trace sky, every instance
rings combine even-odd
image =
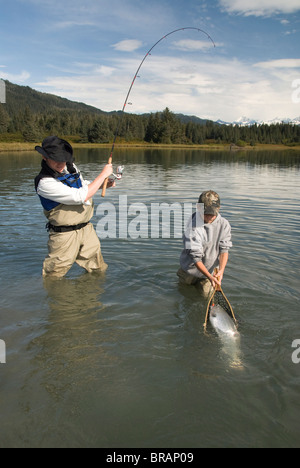
[[[203,30],[213,39],[215,46],[205,33],[192,29],[178,31],[160,42],[146,58],[132,89],[126,111],[137,114],[161,111],[168,107],[172,112],[229,122],[235,121],[243,116],[258,120],[271,120],[275,118],[295,118],[300,116],[300,0],[9,0],[0,0],[0,78],[45,92],[88,104],[105,111],[122,110],[126,96],[139,65],[149,50],[158,40],[176,29],[195,28]]]

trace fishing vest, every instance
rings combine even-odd
[[[71,226],[83,224],[89,222],[93,216],[94,212],[94,204],[88,205],[65,205],[39,196],[41,203],[44,209],[44,213],[50,224],[54,226]],[[37,190],[39,183],[43,178],[51,177],[72,188],[78,189],[82,187],[82,181],[80,177],[80,173],[76,171],[74,165],[68,163],[67,167],[69,172],[65,174],[58,173],[50,168],[44,160],[42,162],[42,169],[39,175],[35,179],[35,190]]]

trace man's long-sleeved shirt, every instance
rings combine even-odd
[[[72,188],[62,183],[58,180],[54,178],[50,177],[46,177],[40,180],[37,189],[37,194],[41,197],[45,199],[65,205],[91,205],[90,201],[85,202],[88,192],[88,186],[89,182],[84,180],[81,175],[80,178],[83,186],[79,188]],[[66,168],[61,175],[69,173]]]

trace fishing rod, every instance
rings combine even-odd
[[[154,44],[149,50],[141,62],[135,74],[124,103],[119,120],[119,122],[115,133],[112,147],[109,159],[108,160],[108,164],[112,164],[112,158],[116,142],[119,132],[124,115],[126,106],[127,106],[129,97],[131,93],[132,89],[140,71],[140,70],[148,56],[150,56],[152,51],[157,45],[168,37],[180,31],[193,30],[200,32],[206,35],[208,39],[212,42],[213,46],[216,47],[215,43],[211,36],[205,31],[201,29],[194,27],[186,27],[184,28],[177,29],[165,35]],[[105,197],[106,190],[108,181],[108,177],[104,182],[102,190],[102,197]]]

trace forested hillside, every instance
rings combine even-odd
[[[19,86],[6,81],[6,104],[0,104],[0,142],[39,142],[47,135],[55,134],[75,142],[90,143],[106,143],[111,142],[118,126],[121,113],[117,112],[108,113],[81,103],[77,103],[52,95],[38,92],[28,87]],[[240,146],[260,144],[280,144],[293,145],[300,144],[300,126],[290,124],[262,125],[253,125],[249,127],[244,127],[233,125],[222,125],[213,122],[175,114],[167,108],[162,112],[144,115],[124,114],[119,130],[119,140],[129,142],[149,142],[161,144],[196,144],[213,143],[236,144]]]

